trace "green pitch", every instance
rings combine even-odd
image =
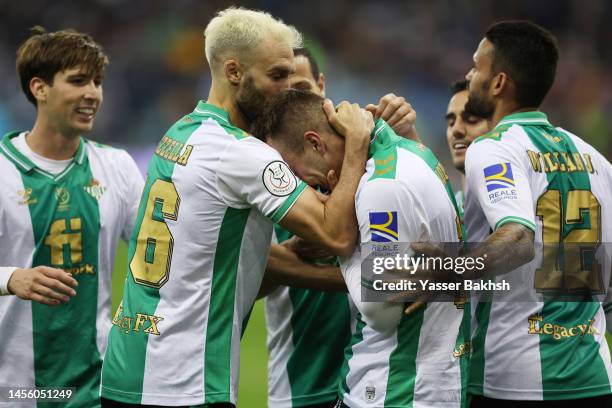
[[[267,406],[267,360],[266,337],[266,329],[263,302],[258,300],[253,310],[248,326],[241,343],[241,365],[238,401],[243,401],[242,406],[263,408]],[[112,283],[113,303],[113,313],[121,298],[126,271],[127,261],[127,246],[122,242],[118,249]],[[612,346],[612,336],[606,334],[608,344]]]

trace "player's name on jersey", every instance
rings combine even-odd
[[[162,158],[176,163],[183,166],[187,164],[191,153],[193,149],[193,145],[186,145],[183,143],[169,137],[166,134],[161,140],[156,149],[155,154]]]
[[[545,173],[558,172],[586,172],[593,174],[595,170],[590,155],[585,153],[581,154],[577,153],[570,154],[566,152],[538,152],[527,150],[528,155],[533,169],[536,172],[542,172],[543,169]]]
[[[158,324],[165,319],[162,317],[137,312],[135,316],[127,316],[123,314],[123,308],[120,304],[112,320],[112,324],[122,329],[125,334],[129,334],[131,332],[141,332],[145,334],[161,335]]]
[[[380,279],[372,281],[372,288],[376,291],[391,292],[414,291],[459,291],[463,290],[490,291],[511,291],[511,284],[505,280],[501,280],[497,282],[492,280],[466,280],[459,282],[440,282],[424,279],[412,280],[404,279],[393,281],[387,281]]]
[[[531,334],[552,336],[551,337],[556,340],[561,340],[565,338],[588,335],[600,335],[600,332],[593,325],[595,319],[590,319],[585,323],[578,324],[568,327],[553,323],[545,322],[543,316],[539,315],[533,315],[528,318],[528,333]]]

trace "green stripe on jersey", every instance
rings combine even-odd
[[[343,362],[342,352],[351,339],[350,316],[350,309],[346,293],[334,293],[293,288],[289,288],[289,294],[293,308],[293,313],[291,317],[293,351],[287,363],[287,372],[291,386],[292,402],[293,407],[303,406],[335,401],[337,394],[339,374]]]
[[[484,381],[486,336],[490,319],[492,302],[477,302],[475,314],[476,326],[478,329],[471,343],[471,357],[469,371],[469,384],[468,393],[475,395],[484,395]]]
[[[98,201],[86,192],[84,187],[90,185],[93,178],[86,155],[79,165],[75,160],[69,171],[65,172],[62,178],[49,176],[33,169],[21,175],[25,189],[31,188],[36,201],[29,204],[35,244],[32,266],[48,265],[70,271],[78,282],[77,294],[67,303],[52,307],[32,302],[32,319],[35,380],[36,387],[76,387],[74,396],[65,407],[99,406],[98,390],[102,362],[97,347],[97,331],[96,326],[98,287],[98,243],[100,228]],[[50,402],[37,402],[38,407],[53,407],[57,405]]]
[[[251,209],[241,209],[227,208],[220,228],[217,247],[214,260],[212,282],[205,351],[205,375],[205,403],[210,404],[231,401],[231,355],[234,308],[239,255],[244,231]]]
[[[414,401],[414,393],[417,369],[416,362],[419,344],[420,333],[423,323],[426,306],[418,309],[412,314],[408,316],[403,315],[396,332],[397,340],[397,344],[389,358],[389,370],[384,407],[411,407]]]
[[[574,398],[586,398],[612,392],[604,363],[599,353],[600,345],[593,334],[587,334],[580,336],[570,336],[556,339],[551,335],[539,334],[542,374],[543,396],[545,400],[552,400]],[[541,313],[543,319],[542,324],[548,323],[569,329],[581,325],[590,325],[601,307],[600,302],[573,302],[545,301]],[[542,153],[556,153],[563,157],[562,153],[569,153],[570,158],[579,152],[569,136],[546,122],[522,127],[532,142]],[[561,171],[547,172],[548,190],[556,190],[560,192],[562,215],[567,211],[569,192],[577,190],[591,190],[588,171]],[[583,212],[583,222],[566,223],[563,219],[560,235],[564,239],[573,229],[591,229],[590,213]],[[546,118],[542,113],[530,119],[535,122]]]
[[[361,315],[357,313],[356,320],[356,327],[355,331],[352,336],[350,343],[345,347],[344,354],[344,361],[341,368],[340,373],[340,377],[341,381],[339,384],[339,398],[343,399],[345,395],[350,394],[350,388],[349,388],[346,380],[350,370],[349,363],[354,354],[353,349],[354,346],[363,341],[363,331],[366,325],[366,323],[361,319]]]
[[[137,247],[137,238],[145,221],[145,211],[150,201],[160,201],[151,195],[152,186],[159,180],[171,182],[176,161],[155,154],[150,163],[135,225],[128,250],[128,274],[125,282],[123,299],[113,319],[113,325],[109,334],[108,348],[106,352],[102,383],[102,396],[133,404],[140,404],[145,372],[146,351],[149,335],[141,330],[137,331],[130,329],[131,322],[138,314],[154,316],[160,300],[159,288],[136,283],[131,266]],[[168,137],[181,143],[185,143],[194,132],[200,127],[201,123],[183,118],[174,124],[167,133]],[[153,257],[154,247],[148,247],[144,257]],[[153,211],[152,218],[158,220],[159,205]],[[122,374],[129,371],[140,374],[128,376]],[[129,393],[121,391],[126,389],[133,390]]]

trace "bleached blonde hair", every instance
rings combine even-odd
[[[204,32],[205,40],[205,54],[210,66],[216,66],[229,56],[238,56],[255,48],[268,35],[282,42],[286,42],[291,49],[302,47],[302,36],[293,26],[283,23],[280,19],[276,19],[268,13],[261,11],[230,7],[219,12],[209,23]]]

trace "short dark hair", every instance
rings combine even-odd
[[[465,79],[461,79],[456,81],[452,83],[450,88],[451,92],[451,96],[463,91],[467,91],[469,87],[469,81]]]
[[[316,81],[319,79],[320,71],[318,64],[314,58],[311,52],[307,47],[303,47],[293,49],[295,56],[304,56],[308,60],[314,80]]]
[[[87,75],[92,77],[103,76],[105,69],[108,64],[108,59],[101,46],[94,41],[90,36],[70,29],[47,33],[43,27],[37,26],[31,29],[32,34],[19,48],[17,52],[16,67],[22,89],[29,101],[36,106],[37,102],[30,90],[30,80],[37,76],[47,83],[52,85],[56,73],[79,66],[83,67]]]
[[[303,135],[308,131],[321,131],[331,127],[328,122],[323,107],[324,98],[314,93],[306,91],[292,89],[283,92],[270,103],[266,107],[263,114],[258,117],[252,124],[251,133],[261,140],[275,140],[293,152],[299,153],[303,151]]]
[[[516,85],[516,101],[522,107],[538,107],[541,103],[554,82],[559,53],[557,42],[552,33],[540,26],[530,21],[504,21],[493,24],[489,27],[485,34],[486,39],[494,45],[493,66],[494,72],[505,71]]]

